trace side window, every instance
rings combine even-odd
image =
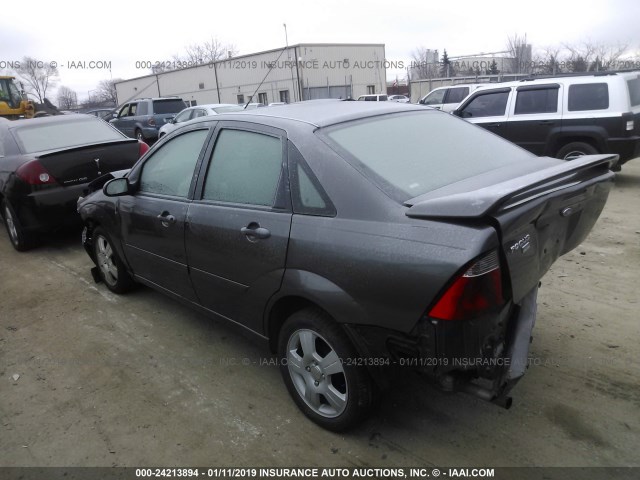
[[[282,142],[280,138],[260,133],[228,129],[223,129],[218,136],[205,182],[203,195],[202,199],[234,203],[269,206],[273,206],[281,174],[283,158],[282,153]]]
[[[469,87],[460,87],[458,88],[453,88],[449,89],[445,100],[444,101],[445,104],[457,104],[461,102],[469,93]]]
[[[427,96],[424,101],[424,105],[429,105],[442,104],[444,99],[444,96],[446,92],[446,89],[441,89],[443,90],[439,90],[432,92],[428,95]]]
[[[136,115],[145,115],[149,114],[148,107],[148,103],[144,102],[140,102],[142,103],[137,104],[137,108],[135,112]]]
[[[297,173],[300,199],[301,205],[306,208],[315,209],[325,209],[327,205],[307,174],[303,169],[299,163],[297,166]]]
[[[514,112],[516,115],[520,114],[553,113],[557,112],[558,88],[545,88],[547,89],[526,90],[517,92],[516,103]]]
[[[206,111],[201,109],[196,109],[198,110],[195,110],[192,118],[197,118],[202,117],[207,115]]]
[[[144,164],[140,179],[140,191],[142,192],[183,197],[187,197],[196,164],[209,130],[198,130],[185,133],[166,143],[149,158]]]
[[[604,83],[593,83],[591,84],[578,84],[569,86],[568,99],[568,111],[574,111],[597,110],[607,109],[609,106],[608,84]]]
[[[118,117],[124,117],[128,116],[129,106],[129,104],[125,104],[121,109],[118,114]]]
[[[463,117],[479,117],[500,116],[505,114],[505,113],[509,92],[496,92],[494,93],[489,93],[481,94],[472,99],[463,109]]]
[[[627,79],[627,84],[629,93],[629,97],[631,106],[636,106],[640,105],[640,77],[628,80]]]
[[[192,112],[192,110],[188,110],[182,112],[175,117],[175,123],[179,123],[184,122],[190,119]]]
[[[128,116],[133,116],[137,115],[137,104],[134,103],[130,105],[130,108]]]

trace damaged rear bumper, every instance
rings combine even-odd
[[[388,363],[381,364],[379,360],[367,363],[374,378],[382,386],[387,385],[397,368],[410,368],[426,375],[445,391],[461,391],[509,409],[512,402],[508,394],[524,374],[529,363],[529,347],[536,318],[538,286],[536,286],[516,305],[507,305],[498,313],[467,321],[444,321],[426,317],[420,320],[416,328],[408,335],[376,327],[356,325],[345,325],[346,330],[363,358],[388,359]]]

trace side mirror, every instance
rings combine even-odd
[[[120,177],[111,180],[106,183],[103,188],[103,192],[106,196],[111,197],[127,195],[130,191],[130,185],[127,178]]]
[[[452,114],[461,118],[468,118],[472,116],[472,113],[470,112],[458,109],[455,110],[451,112]]]

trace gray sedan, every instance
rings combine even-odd
[[[223,319],[264,341],[275,354],[286,386],[297,405],[311,420],[332,431],[352,427],[370,412],[377,392],[399,369],[416,368],[444,390],[465,392],[509,408],[509,392],[524,373],[535,316],[538,282],[555,260],[585,239],[601,212],[612,186],[614,155],[585,156],[570,162],[538,157],[482,129],[443,112],[390,102],[314,101],[249,112],[217,115],[190,122],[156,145],[125,176],[110,175],[92,185],[96,191],[78,202],[85,225],[84,246],[96,265],[93,275],[114,292],[125,292],[137,282],[155,288],[215,318]],[[387,139],[403,138],[402,152]]]

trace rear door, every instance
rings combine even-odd
[[[141,168],[138,181],[139,189],[135,195],[121,197],[119,204],[123,244],[126,257],[135,275],[187,300],[195,301],[195,295],[189,279],[184,243],[185,221],[193,189],[195,184],[194,175],[196,165],[202,153],[209,132],[209,128],[199,128],[184,133],[166,142],[146,159]]]
[[[521,86],[516,88],[515,95],[515,101],[510,105],[509,126],[506,138],[536,155],[551,155],[546,146],[551,144],[550,139],[555,134],[559,134],[562,127],[562,106],[563,90],[561,84],[553,83],[552,84]]]
[[[200,303],[209,310],[245,325],[255,331],[262,332],[262,310],[268,298],[279,289],[284,271],[292,215],[287,190],[288,178],[286,164],[286,134],[281,130],[240,122],[220,122],[213,150],[203,167],[194,202],[190,205],[185,240],[192,281]]]

